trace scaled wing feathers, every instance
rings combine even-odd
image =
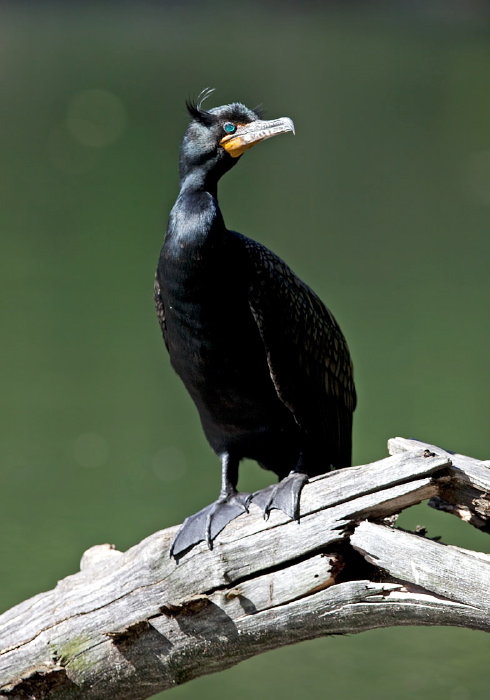
[[[350,462],[352,415],[356,402],[352,365],[346,342],[335,319],[316,294],[294,274],[286,264],[262,245],[248,239],[246,246],[253,261],[254,277],[249,294],[249,303],[265,347],[270,373],[279,397],[292,412],[298,424],[315,440],[338,446],[338,452],[328,457],[334,467],[348,466]]]
[[[154,286],[154,301],[156,309],[158,319],[162,333],[165,344],[168,351],[167,334],[165,311],[164,306],[161,297],[159,284],[157,279],[155,279]]]

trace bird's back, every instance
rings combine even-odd
[[[253,263],[253,278],[249,293],[249,303],[262,339],[272,381],[279,397],[290,410],[305,436],[314,463],[308,473],[323,473],[330,465],[336,468],[351,465],[351,453],[352,415],[356,405],[356,395],[353,378],[353,367],[346,341],[333,315],[311,288],[307,285],[276,255],[259,243],[243,237],[244,244]]]

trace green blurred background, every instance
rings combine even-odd
[[[168,212],[176,196],[178,146],[187,121],[183,101],[209,85],[217,88],[208,106],[236,100],[266,106],[268,117],[291,116],[298,136],[275,139],[248,153],[221,185],[220,198],[227,225],[262,241],[285,259],[326,301],[343,327],[354,357],[359,399],[355,420],[354,463],[364,463],[386,455],[386,439],[397,434],[426,440],[476,457],[489,458],[488,393],[490,206],[490,30],[484,4],[475,2],[371,3],[130,2],[58,5],[19,1],[0,3],[0,314],[2,333],[0,376],[0,605],[2,610],[55,585],[57,580],[77,570],[83,550],[107,541],[124,550],[158,529],[175,524],[215,498],[219,482],[219,465],[203,436],[194,406],[169,366],[152,306],[152,279]],[[280,698],[315,697],[469,699],[487,692],[488,638],[482,633],[443,628],[393,628],[347,638],[324,639],[260,656],[224,673],[197,680],[164,696],[176,698]],[[490,538],[423,505],[402,515],[402,525],[424,524],[449,543],[489,551]],[[249,463],[242,469],[241,488],[254,489],[268,483],[268,475]]]

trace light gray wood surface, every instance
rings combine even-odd
[[[282,512],[274,511],[266,522],[256,505],[225,528],[210,552],[203,543],[176,562],[167,555],[176,527],[155,533],[123,554],[109,545],[94,546],[82,556],[81,571],[60,581],[54,590],[37,595],[0,616],[0,698],[65,700],[142,699],[201,675],[219,671],[263,651],[328,634],[354,633],[394,625],[455,625],[488,631],[490,627],[490,556],[451,547],[393,527],[391,516],[425,499],[445,504],[450,513],[468,512],[467,521],[483,529],[487,527],[486,506],[490,485],[490,465],[419,442],[396,438],[388,443],[392,456],[373,463],[349,468],[312,479],[303,489],[300,522],[292,522]]]

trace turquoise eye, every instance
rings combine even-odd
[[[229,122],[224,124],[224,130],[227,134],[231,134],[235,132],[237,127],[232,123]]]

